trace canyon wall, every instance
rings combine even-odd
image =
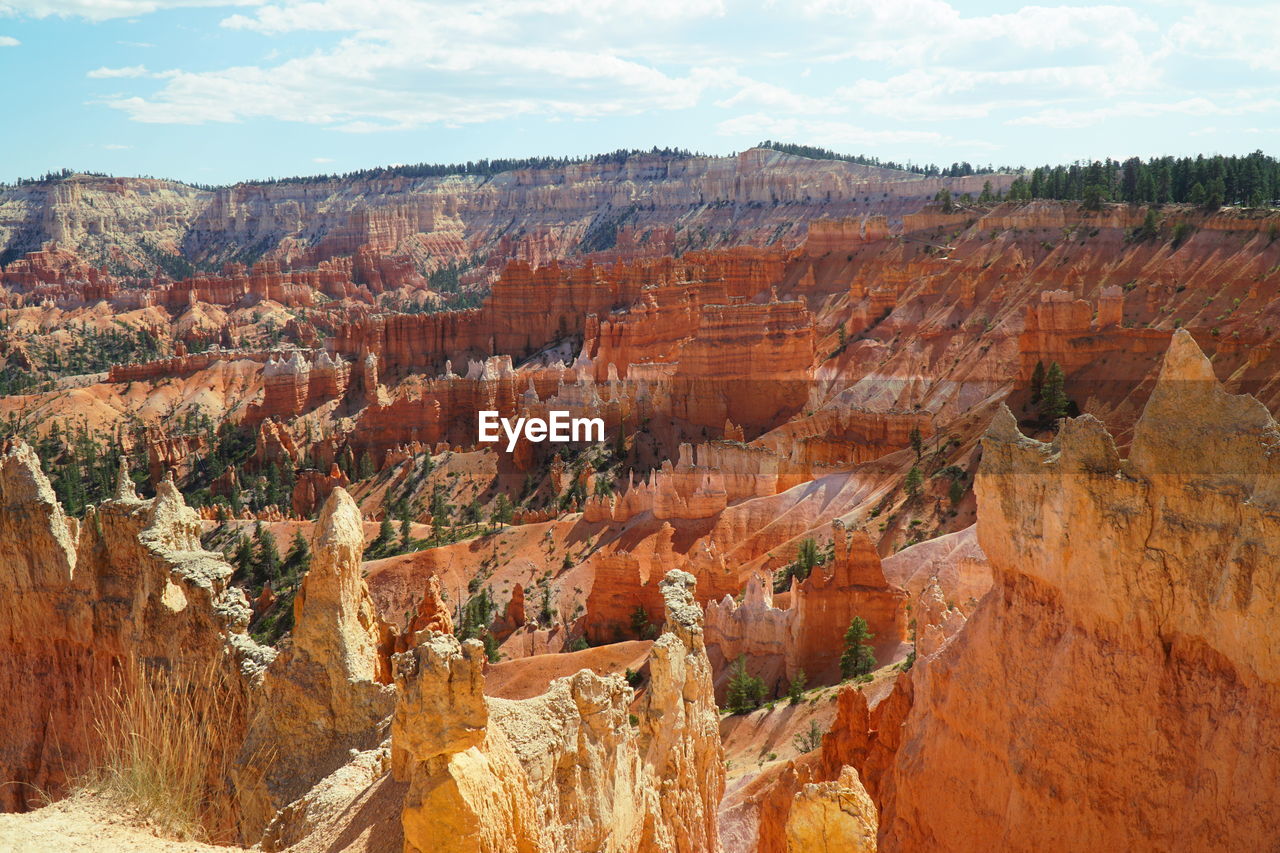
[[[155,268],[156,252],[179,252],[190,260],[216,265],[243,258],[248,247],[274,261],[315,263],[369,248],[384,255],[395,249],[419,259],[466,259],[479,254],[522,259],[537,264],[573,253],[652,242],[685,248],[801,241],[808,220],[881,214],[895,219],[919,209],[944,185],[957,193],[978,192],[986,179],[997,189],[1007,187],[1013,175],[934,178],[835,160],[812,160],[763,149],[752,149],[731,157],[632,155],[623,160],[520,169],[489,176],[375,177],[238,185],[207,190],[162,180],[86,176],[10,187],[0,190],[0,253],[21,254],[55,243],[88,259],[113,258],[141,271]],[[387,272],[363,263],[358,277],[378,289]],[[731,210],[732,226],[722,222]]]
[[[881,844],[896,849],[1041,850],[1264,848],[1273,844],[1280,765],[1277,739],[1266,722],[1280,709],[1280,665],[1269,640],[1280,617],[1275,511],[1280,480],[1271,448],[1278,428],[1266,409],[1250,397],[1227,395],[1188,333],[1174,334],[1156,387],[1135,427],[1128,458],[1122,460],[1103,425],[1089,416],[1066,421],[1052,445],[1022,437],[1008,411],[998,416],[987,436],[977,487],[980,505],[979,540],[992,565],[995,584],[958,636],[912,670],[913,699],[892,767],[879,786]]]
[[[155,499],[139,500],[123,474],[115,498],[89,510],[82,522],[65,517],[32,449],[20,441],[7,444],[0,459],[0,588],[7,603],[0,617],[4,647],[0,660],[0,681],[9,700],[9,732],[0,745],[0,778],[13,783],[0,787],[0,808],[25,811],[43,794],[58,796],[91,766],[98,736],[95,724],[102,702],[134,665],[159,668],[177,677],[216,674],[210,682],[233,693],[215,736],[234,745],[243,729],[248,680],[265,667],[275,653],[256,645],[244,632],[251,612],[241,589],[227,585],[233,568],[200,546],[200,521],[168,478],[159,483]],[[232,831],[236,814],[224,802],[209,817],[220,830]],[[208,767],[211,780],[220,780],[229,767]]]

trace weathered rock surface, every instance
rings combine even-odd
[[[701,611],[692,598],[692,577],[673,571],[663,584],[668,616],[667,631],[655,642],[650,659],[650,684],[633,726],[627,717],[633,690],[618,676],[600,677],[587,670],[553,681],[546,694],[525,700],[486,699],[483,692],[484,649],[474,640],[460,645],[453,637],[438,634],[395,659],[398,698],[392,735],[394,773],[409,784],[403,816],[406,851],[586,850],[635,851],[718,851],[715,808],[723,789],[723,770],[710,672],[701,633]]]
[[[853,767],[845,767],[837,781],[805,784],[795,796],[786,826],[787,853],[873,853],[877,850],[877,811]]]
[[[250,682],[272,656],[243,633],[251,611],[241,590],[226,585],[233,569],[218,556],[200,548],[200,519],[185,503],[171,480],[160,481],[155,499],[140,501],[123,475],[115,498],[89,510],[82,523],[66,517],[33,451],[21,440],[7,443],[0,458],[0,596],[7,602],[0,610],[0,690],[8,699],[8,724],[0,752],[0,808],[25,811],[42,795],[59,796],[76,776],[88,770],[96,741],[93,704],[135,663],[179,673],[215,673],[208,683],[223,683],[232,695],[224,707],[238,709],[215,735],[233,746],[243,730],[242,711]],[[215,830],[231,830],[236,819],[229,797],[222,797],[209,816]],[[209,767],[210,780],[221,779],[229,767]]]
[[[1273,845],[1276,831],[1280,744],[1265,722],[1280,710],[1280,665],[1269,640],[1280,618],[1277,561],[1275,422],[1256,400],[1225,394],[1189,334],[1175,333],[1155,390],[1135,428],[1129,459],[1122,461],[1103,425],[1087,416],[1067,421],[1052,445],[1023,438],[1007,411],[990,428],[977,484],[980,505],[979,540],[993,567],[996,583],[957,638],[913,668],[914,698],[894,761],[879,790],[882,844],[899,849],[1201,849],[1206,845],[1258,850]]]
[[[264,675],[261,688],[253,695],[253,710],[235,776],[242,810],[242,836],[256,840],[278,811],[305,794],[313,785],[350,761],[351,752],[376,748],[387,736],[386,722],[396,702],[388,671],[391,635],[378,617],[360,570],[364,536],[359,508],[343,488],[335,488],[323,507],[311,541],[311,565],[294,599],[294,626],[291,640]],[[278,819],[271,833],[278,843],[289,843],[304,835],[308,825],[286,826]],[[290,808],[289,816],[306,817],[306,808]]]

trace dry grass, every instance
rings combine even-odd
[[[94,699],[91,707],[94,749],[92,769],[77,781],[76,788],[105,798],[155,826],[160,831],[183,840],[215,841],[225,832],[228,796],[223,778],[239,744],[229,735],[241,713],[242,696],[216,661],[208,665],[170,671],[147,666],[133,659],[120,668],[118,680]]]

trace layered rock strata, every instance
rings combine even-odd
[[[718,851],[715,809],[725,782],[710,669],[702,639],[701,612],[692,596],[693,577],[673,570],[663,583],[668,628],[655,644],[649,661],[650,685],[635,717],[627,719],[634,693],[619,676],[600,677],[587,670],[553,681],[545,695],[517,701],[484,697],[484,650],[476,640],[460,644],[451,636],[436,633],[413,650],[395,657],[398,698],[392,732],[394,773],[409,784],[403,814],[406,851],[494,851],[503,850]]]
[[[359,508],[343,488],[337,487],[324,504],[312,535],[310,568],[295,596],[292,638],[264,674],[260,691],[255,691],[253,710],[236,774],[245,838],[257,838],[279,809],[306,793],[314,784],[348,762],[352,751],[373,749],[385,739],[395,697],[388,669],[392,635],[377,615],[360,569],[364,538]],[[308,827],[276,827],[271,831],[277,845],[297,839]]]
[[[1122,460],[1103,425],[1089,416],[1067,421],[1051,445],[1024,438],[1007,411],[990,427],[978,479],[979,539],[992,564],[996,584],[959,634],[912,670],[914,700],[892,763],[879,788],[882,845],[896,849],[985,850],[1200,849],[1207,844],[1245,850],[1269,847],[1276,836],[1280,743],[1266,722],[1280,710],[1280,663],[1268,639],[1280,622],[1280,584],[1275,580],[1280,534],[1275,518],[1280,492],[1274,452],[1277,424],[1257,400],[1225,393],[1189,334],[1174,334],[1155,388],[1135,429],[1129,457]]]
[[[169,478],[159,482],[154,500],[139,500],[123,470],[115,498],[89,509],[82,522],[65,516],[34,452],[22,441],[7,443],[0,458],[0,594],[7,603],[0,611],[0,687],[8,700],[8,730],[0,745],[0,785],[0,809],[25,810],[41,796],[57,796],[92,763],[98,739],[96,724],[103,700],[137,665],[229,691],[222,706],[230,716],[209,734],[234,746],[244,728],[243,713],[250,681],[271,660],[271,652],[256,645],[244,632],[251,611],[242,591],[228,585],[233,568],[200,545],[201,523]],[[231,830],[236,814],[224,795],[207,815],[213,830]],[[229,766],[208,767],[215,793]]]

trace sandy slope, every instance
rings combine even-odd
[[[123,813],[107,804],[87,796],[81,796],[52,804],[36,811],[23,814],[0,814],[0,853],[31,853],[35,851],[142,851],[149,853],[205,853],[209,851],[226,851],[230,848],[191,842],[181,842],[160,838],[137,816]]]

